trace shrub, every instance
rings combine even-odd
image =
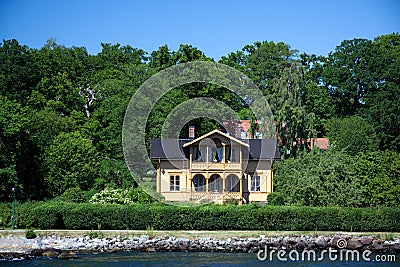
[[[3,229],[11,227],[12,206],[10,203],[0,203],[0,229]]]
[[[25,237],[28,239],[33,239],[37,237],[37,236],[33,229],[27,229],[25,232]]]
[[[151,203],[155,201],[155,200],[140,188],[120,189],[106,188],[100,192],[93,195],[89,201],[90,203],[95,204],[120,204],[141,203]]]
[[[83,203],[88,202],[91,196],[89,198],[90,193],[89,191],[85,191],[78,187],[68,188],[60,197],[60,201],[61,200],[68,202],[79,203]]]
[[[97,229],[100,224],[102,229],[125,230],[129,229],[146,230],[150,225],[153,229],[166,230],[261,230],[322,231],[380,231],[393,232],[400,231],[400,208],[355,208],[319,207],[276,206],[253,204],[239,206],[235,205],[211,205],[180,207],[161,204],[149,204],[107,205],[85,203],[39,202],[19,205],[17,209],[19,216],[18,224],[19,228],[64,229]]]

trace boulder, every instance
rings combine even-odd
[[[392,250],[396,253],[400,253],[400,244],[398,243],[397,243],[393,245]]]
[[[30,255],[34,257],[41,256],[43,255],[43,249],[32,249]]]
[[[52,257],[57,257],[59,255],[60,251],[56,249],[50,248],[46,248],[48,249],[44,249],[42,255],[42,256],[47,257],[54,258]]]
[[[308,242],[307,249],[308,250],[315,250],[316,248],[316,244],[314,242],[310,242],[309,244]]]
[[[326,240],[324,239],[326,238],[320,237],[322,238],[318,238],[315,242],[316,246],[320,249],[323,250],[327,248],[328,244]]]
[[[58,256],[59,259],[74,259],[78,258],[75,252],[73,251],[62,251]]]
[[[347,241],[347,246],[346,248],[350,250],[357,250],[363,248],[363,244],[359,241],[354,239],[351,239]]]
[[[306,244],[304,242],[300,242],[295,245],[295,249],[298,250],[302,251],[306,248]]]
[[[374,252],[381,252],[385,250],[385,248],[382,244],[376,243],[371,244],[369,247],[368,245],[368,249]]]
[[[373,239],[372,237],[368,237],[362,236],[360,240],[361,244],[365,245],[369,245],[372,244],[373,240]]]

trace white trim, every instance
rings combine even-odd
[[[207,137],[215,133],[217,133],[223,136],[244,146],[249,147],[249,144],[247,144],[235,138],[220,131],[216,129],[206,134],[183,145],[183,147],[186,147],[195,143],[201,140],[202,139]]]

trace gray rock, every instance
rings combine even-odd
[[[354,239],[351,239],[347,241],[347,247],[345,248],[352,250],[357,250],[363,248],[363,244],[359,241]]]
[[[371,244],[369,247],[368,245],[368,249],[374,252],[381,252],[385,250],[385,247],[382,245],[378,243],[375,243]]]
[[[309,242],[307,245],[307,250],[315,250],[317,248],[315,243],[313,242]]]
[[[305,249],[306,248],[306,244],[304,242],[300,242],[296,244],[295,247],[296,250],[300,250],[301,251]]]
[[[42,256],[43,255],[45,257],[49,257],[51,258],[56,257],[58,256],[60,251],[52,248],[50,248],[43,250]]]
[[[322,238],[319,237],[316,241],[315,243],[318,248],[322,250],[327,248],[328,243],[327,242],[325,239],[325,238],[322,237]]]
[[[71,251],[65,251],[61,252],[58,256],[59,259],[76,259],[78,258],[75,252]]]
[[[362,236],[360,240],[361,244],[365,245],[369,245],[372,244],[373,240],[373,239],[372,237],[368,237]]]

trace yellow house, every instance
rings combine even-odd
[[[280,160],[276,139],[239,139],[218,130],[214,130],[196,139],[152,139],[151,144],[150,155],[151,159],[158,162],[157,171],[157,192],[164,196],[166,201],[193,202],[198,202],[205,200],[221,203],[229,199],[236,199],[239,203],[266,202],[268,193],[273,192],[273,173],[272,168],[274,160]]]

